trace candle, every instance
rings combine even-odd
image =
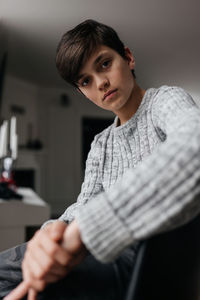
[[[10,146],[11,152],[12,154],[12,150],[15,148],[15,143],[16,127],[16,117],[13,116],[11,119],[10,126]]]
[[[1,129],[2,133],[2,157],[5,157],[7,154],[7,146],[8,138],[7,140],[8,128],[8,121],[4,121]]]
[[[3,156],[3,125],[1,125],[0,130],[0,158],[4,157]]]
[[[15,134],[13,138],[14,144],[14,146],[11,153],[11,156],[13,160],[17,159],[17,156],[18,152],[17,154],[18,144],[18,136]]]

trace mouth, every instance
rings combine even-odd
[[[113,89],[115,90],[111,90],[104,94],[103,98],[103,102],[104,101],[111,98],[116,94],[117,90],[118,89]]]

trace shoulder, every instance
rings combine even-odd
[[[180,109],[183,110],[197,105],[191,96],[191,95],[186,92],[183,88],[175,86],[169,86],[165,85],[155,90],[155,94],[154,94],[152,106],[153,112],[158,112],[168,110],[172,110],[174,109],[175,111]]]
[[[195,103],[190,94],[186,92],[183,88],[176,86],[170,86],[164,85],[157,89],[156,88],[155,98],[158,102],[158,100],[163,101],[163,99],[169,99],[173,101],[176,101],[177,99],[180,101],[185,101],[185,100],[193,104]]]
[[[166,126],[170,126],[170,124],[178,124],[182,120],[190,118],[192,119],[194,114],[199,113],[199,108],[193,99],[183,88],[175,86],[162,86],[156,90],[155,95],[152,101],[152,106],[151,115],[153,124],[157,128],[165,128]]]

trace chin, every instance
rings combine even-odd
[[[121,99],[116,102],[118,103],[114,103],[113,107],[115,110],[119,110],[123,108],[124,106],[125,104],[126,106],[127,101]]]

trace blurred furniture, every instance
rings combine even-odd
[[[130,282],[126,300],[200,300],[200,215],[191,222],[179,228],[163,234],[161,234],[141,243],[139,250],[137,254],[136,263],[134,267],[132,277]]]
[[[26,228],[30,226],[41,226],[45,221],[49,219],[50,215],[50,209],[49,205],[38,196],[32,189],[28,188],[18,188],[17,192],[23,196],[23,200],[11,200],[7,201],[0,199],[0,251],[4,250],[26,241]]]

